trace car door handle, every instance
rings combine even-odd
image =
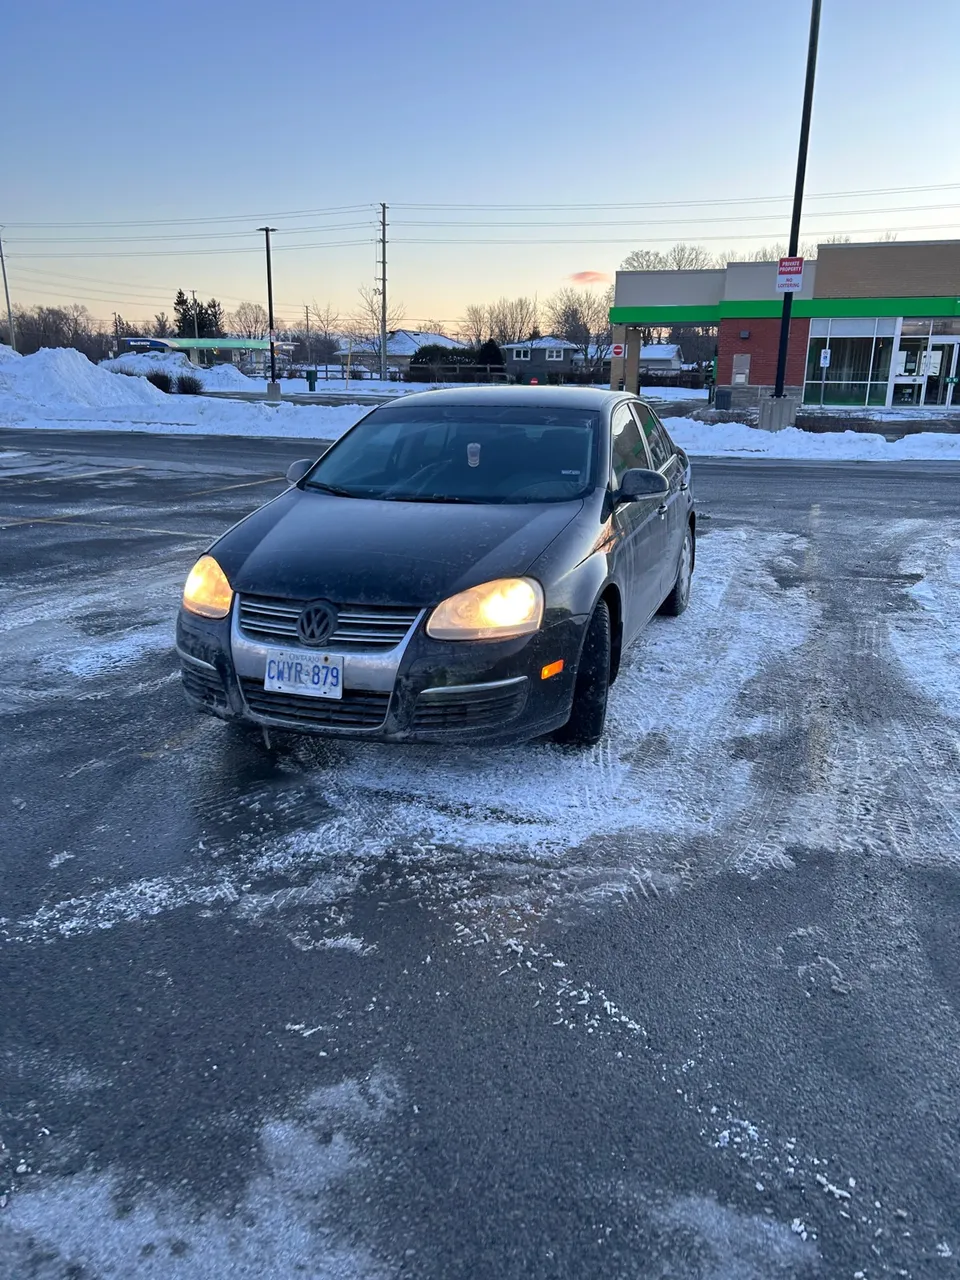
[[[666,503],[662,503],[658,508],[658,513],[661,517],[665,516],[668,510],[668,507]]]
[[[686,492],[689,488],[689,484],[685,480],[681,481],[679,488],[681,492]]]

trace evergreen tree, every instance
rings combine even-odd
[[[194,336],[194,310],[192,301],[186,295],[181,288],[177,293],[174,303],[174,312],[176,327],[176,336],[185,338]]]
[[[225,318],[222,306],[216,298],[211,298],[204,307],[204,329],[201,336],[212,338],[219,338],[225,336]]]
[[[172,336],[172,330],[169,319],[166,313],[162,312],[155,315],[154,336],[161,338]]]
[[[484,342],[477,351],[476,360],[477,365],[501,366],[504,364],[503,354],[497,342],[491,338]]]

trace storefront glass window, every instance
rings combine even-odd
[[[852,405],[885,402],[893,338],[853,337],[812,337],[809,344],[804,399],[805,403]],[[825,366],[821,364],[822,352],[829,350],[829,363]]]

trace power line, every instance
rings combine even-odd
[[[469,238],[413,237],[398,237],[393,240],[394,244],[421,244],[457,246],[464,245],[523,245],[531,247],[554,245],[635,244],[638,237],[557,239],[527,238]],[[940,224],[928,224],[897,228],[896,230],[913,231],[958,230],[958,222]],[[698,241],[708,241],[757,240],[757,233],[746,234],[697,236]],[[891,228],[845,228],[843,234],[854,235],[883,236]],[[676,236],[653,237],[643,236],[643,244],[676,243]]]
[[[55,237],[37,236],[17,237],[15,243],[20,244],[112,243],[150,243],[162,241],[225,239],[245,237],[253,233],[246,231],[198,232],[170,235],[165,234],[157,235],[74,237]],[[317,232],[335,232],[372,227],[372,222],[365,221],[329,226],[317,226],[290,228],[289,231],[299,234],[309,234]]]
[[[46,227],[56,228],[85,227],[191,225],[225,222],[254,221],[262,217],[262,213],[240,215],[236,214],[195,218],[156,219],[112,221],[108,220],[65,222],[5,222],[7,227],[41,228]],[[295,211],[270,215],[275,220],[312,216],[330,216],[341,213],[356,212],[375,207],[370,203]]]
[[[783,214],[756,214],[746,218],[742,215],[682,219],[664,218],[646,220],[624,219],[614,220],[534,221],[458,221],[400,220],[396,223],[405,227],[456,228],[490,227],[558,227],[647,226],[670,225],[675,226],[731,223],[783,221]],[[825,210],[809,212],[807,217],[832,218],[877,214],[955,210],[960,211],[960,204],[952,202],[943,204],[849,210]]]
[[[182,257],[190,256],[219,255],[261,252],[257,246],[231,248],[214,249],[153,250],[139,251],[103,251],[68,253],[20,253],[7,255],[12,260],[41,259],[52,260],[59,259],[132,258],[144,258],[161,256]],[[274,247],[276,252],[293,250],[336,248],[372,244],[372,236],[360,239],[330,242],[318,242],[310,244],[278,245]]]
[[[673,208],[755,203],[788,202],[792,196],[782,195],[738,197],[718,197],[708,199],[644,202],[540,203],[500,204],[404,203],[398,202],[391,207],[398,209],[502,210],[624,209]],[[916,192],[960,189],[960,182],[887,188],[851,190],[808,195],[807,199],[829,199],[880,195],[909,194]]]

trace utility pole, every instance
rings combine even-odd
[[[306,339],[305,343],[306,349],[306,363],[310,364],[310,337],[309,314],[309,306],[304,303],[305,319]]]
[[[380,377],[382,381],[387,381],[387,226],[387,203],[381,203],[381,268],[380,291],[381,299],[380,334]]]
[[[191,291],[193,302],[193,312],[194,332],[195,340],[199,341],[198,324],[198,308],[195,289]]]
[[[13,320],[5,261],[3,253],[2,237],[0,237],[0,270],[2,274],[5,297],[8,322],[8,336],[9,344],[12,350],[17,351],[16,338]]]
[[[821,6],[821,0],[812,0],[810,27],[798,157],[788,255],[795,258],[798,253],[801,216],[818,47]],[[774,396],[775,399],[783,399],[793,293],[789,291],[784,293]]]
[[[265,244],[268,302],[269,347],[270,355],[270,380],[267,390],[267,398],[279,400],[279,385],[276,378],[276,373],[274,313],[271,250],[270,236],[276,229],[265,226],[257,229],[265,234]]]
[[[120,356],[120,329],[119,316],[117,312],[113,312],[115,340],[115,347],[116,355]]]

